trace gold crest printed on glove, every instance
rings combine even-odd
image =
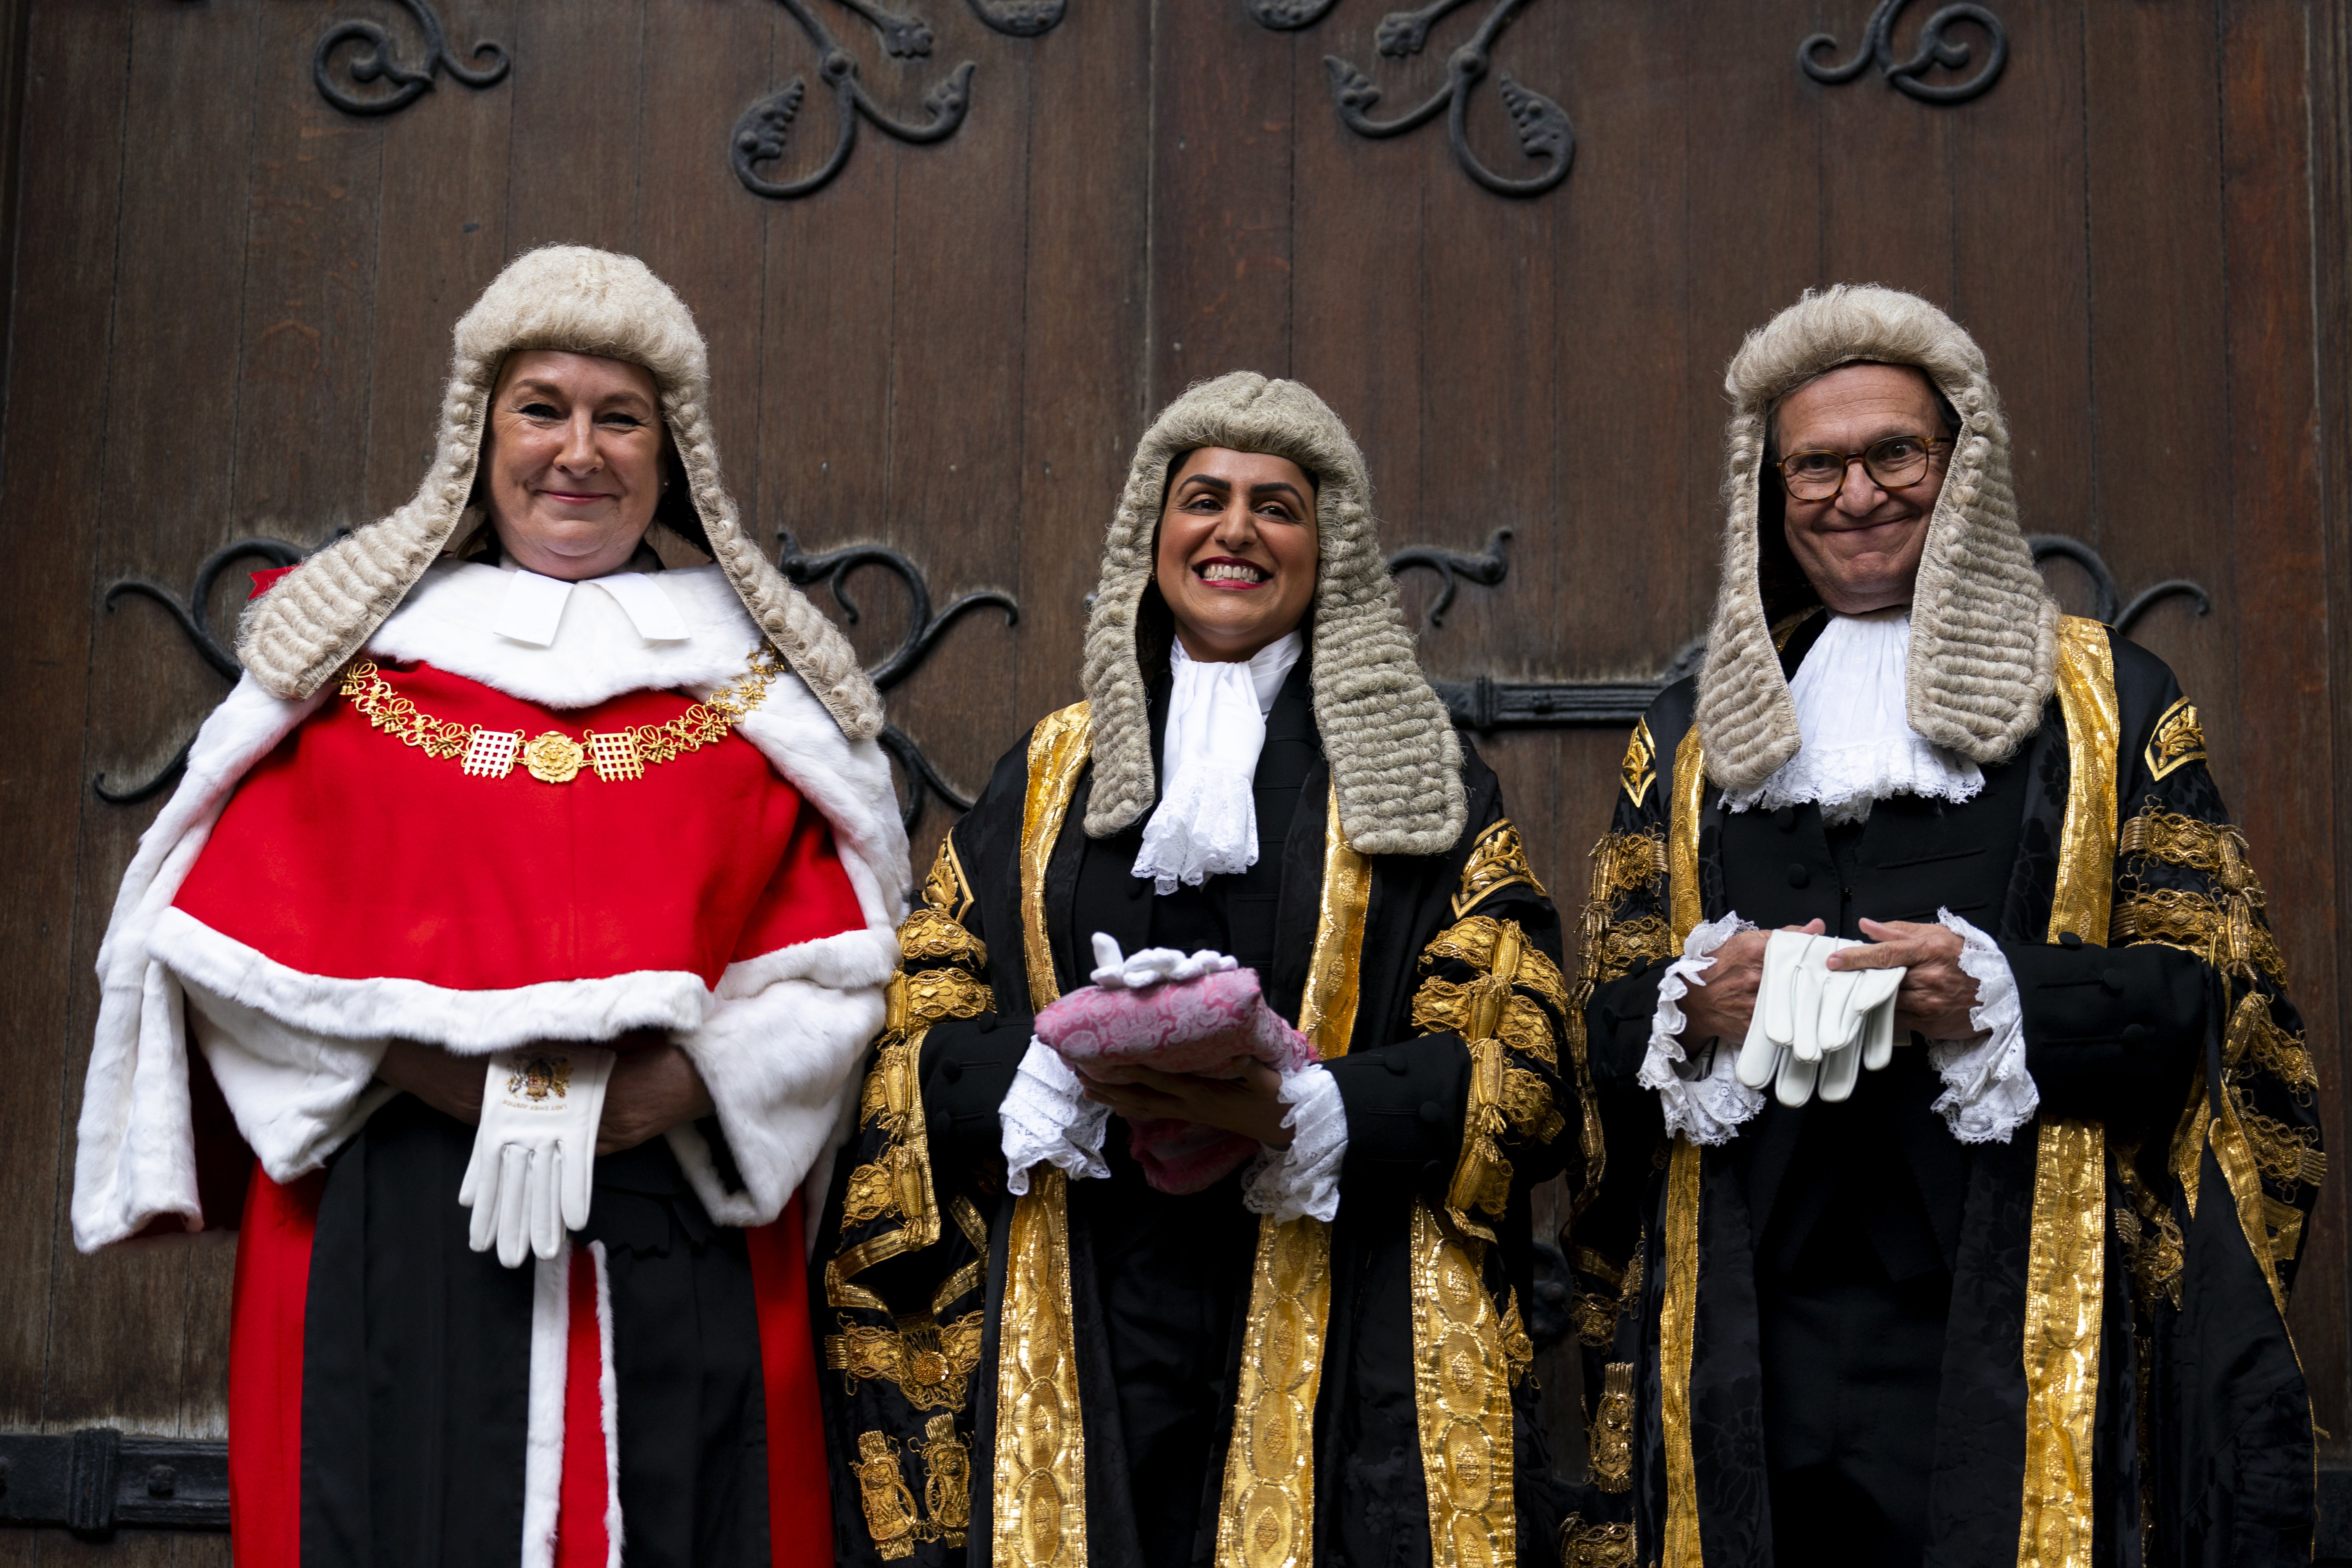
[[[559,1100],[567,1098],[572,1066],[568,1058],[539,1056],[527,1058],[519,1070],[509,1076],[506,1089],[509,1095],[520,1095],[535,1101],[545,1101],[551,1095]]]

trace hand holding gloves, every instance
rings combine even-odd
[[[1842,1101],[1851,1095],[1860,1071],[1883,1069],[1892,1057],[1895,996],[1906,970],[1901,967],[1831,971],[1826,963],[1830,953],[1865,943],[1785,931],[1769,934],[1750,1027],[1735,1066],[1738,1081],[1754,1089],[1774,1081],[1777,1098],[1787,1107],[1802,1106],[1817,1090],[1825,1101]]]
[[[533,1253],[542,1259],[556,1257],[567,1231],[585,1226],[590,1214],[595,1147],[605,1090],[617,1055],[610,1049],[587,1045],[538,1046],[489,1058],[477,1137],[458,1199],[474,1209],[468,1241],[474,1252],[487,1251],[495,1238],[500,1263],[513,1268]]]

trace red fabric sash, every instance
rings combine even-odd
[[[256,1165],[247,1189],[235,1271],[228,1399],[231,1557],[240,1568],[299,1568],[300,1557],[300,1479],[304,1334],[310,1256],[325,1173],[315,1173],[288,1186],[274,1182]]]

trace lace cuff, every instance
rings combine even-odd
[[[1740,1084],[1734,1075],[1738,1052],[1707,1046],[1694,1065],[1680,1038],[1686,1021],[1679,1005],[1691,984],[1705,985],[1703,973],[1713,965],[1717,950],[1736,932],[1758,929],[1733,910],[1717,921],[1700,923],[1687,936],[1682,955],[1662,975],[1650,1042],[1636,1081],[1658,1093],[1666,1128],[1701,1144],[1725,1143],[1763,1107],[1764,1093]]]
[[[1979,1003],[1971,1008],[1969,1022],[1980,1032],[1969,1040],[1930,1040],[1928,1057],[1947,1087],[1933,1107],[1962,1142],[2005,1142],[2038,1110],[2039,1094],[2028,1070],[2018,985],[2004,955],[1988,935],[1946,909],[1938,910],[1938,921],[1964,941],[1958,965],[1977,984]]]
[[[1348,1130],[1343,1100],[1337,1080],[1318,1063],[1284,1077],[1277,1098],[1288,1108],[1283,1124],[1293,1131],[1294,1140],[1286,1150],[1264,1150],[1255,1157],[1244,1185],[1244,1205],[1250,1212],[1270,1215],[1279,1224],[1309,1215],[1328,1224],[1336,1215],[1339,1202],[1339,1173],[1348,1145]]]
[[[1084,1098],[1078,1076],[1048,1047],[1034,1037],[1000,1108],[1002,1150],[1007,1164],[1006,1188],[1017,1196],[1029,1191],[1028,1170],[1040,1162],[1057,1166],[1074,1179],[1106,1178],[1109,1173],[1100,1152],[1110,1109]]]

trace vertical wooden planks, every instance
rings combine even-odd
[[[510,254],[555,241],[579,243],[634,253],[638,247],[642,168],[638,151],[646,130],[645,80],[651,56],[672,43],[647,37],[647,0],[572,0],[562,7],[515,6],[512,53],[521,62],[509,79],[512,102],[513,127],[508,191],[508,242]]]
[[[339,523],[352,526],[383,515],[411,498],[432,461],[455,322],[509,258],[508,192],[518,80],[511,76],[500,84],[480,90],[446,81],[415,107],[377,122],[382,164],[375,268],[378,280],[370,345],[369,434],[363,483],[345,492],[335,513],[304,520],[311,532],[291,536],[316,540]],[[516,47],[517,8],[510,0],[469,4],[452,45],[469,50],[478,38]],[[532,168],[527,177],[543,180],[546,172]]]
[[[0,975],[0,1022],[11,1070],[0,1079],[0,1190],[11,1195],[10,1223],[0,1226],[0,1425],[22,1428],[40,1422],[56,1249],[71,1244],[56,1214],[68,1187],[80,1051],[72,1033],[90,982],[76,959],[77,900],[104,900],[108,891],[86,887],[72,850],[88,795],[89,683],[103,446],[90,435],[105,427],[126,108],[130,16],[126,5],[37,9],[28,26],[26,116],[45,130],[26,146],[12,236],[30,228],[44,237],[17,259],[12,300],[1,507],[11,544],[10,588],[0,595],[0,674],[25,700],[10,709],[0,793],[0,949],[12,956]]]
[[[174,125],[184,133],[141,143],[124,163],[97,509],[91,526],[99,583],[125,573],[154,577],[176,588],[187,582],[207,540],[222,535],[232,510],[260,16],[143,5],[132,9],[128,43],[128,125]],[[43,1423],[68,1426],[102,1419],[149,1431],[219,1430],[217,1389],[185,1397],[191,1288],[218,1291],[226,1248],[212,1239],[170,1242],[86,1258],[73,1253],[61,1201]],[[163,759],[221,694],[221,683],[153,606],[134,604],[100,625],[89,643],[92,747],[114,772],[124,758],[138,777]],[[75,1001],[63,1043],[68,1068],[58,1114],[67,1160],[94,1021],[96,987],[89,977],[116,885],[151,810],[110,807],[84,796],[74,915]],[[200,1310],[198,1332],[216,1334],[218,1318]]]
[[[1951,118],[1954,282],[1947,306],[1982,345],[2009,419],[2021,521],[2028,531],[2088,536],[2093,523],[2089,317],[2089,259],[2084,205],[2084,117],[2081,12],[2054,5],[2016,16],[2010,62],[1996,88],[1975,106],[1983,112],[1929,110]],[[2066,592],[2065,567],[2051,574]],[[2087,611],[2087,598],[2075,598],[2070,605]]]
[[[1237,368],[1286,376],[1291,369],[1292,177],[1295,55],[1318,52],[1306,36],[1272,34],[1254,24],[1239,3],[1153,0],[1150,401],[1156,409],[1196,381]]]
[[[1008,587],[1019,581],[1027,285],[1031,177],[1026,163],[1035,132],[1029,92],[1037,54],[1053,37],[1031,47],[988,32],[965,15],[950,47],[979,62],[972,113],[953,141],[938,149],[891,149],[899,168],[890,367],[890,538],[917,547],[936,603],[981,586]],[[1016,709],[1003,633],[983,613],[950,630],[935,656],[891,699],[896,721],[921,737],[933,761],[971,789],[1037,715]]]
[[[2170,576],[2198,577],[2216,596],[2213,617],[2200,621],[2182,602],[2158,608],[2135,632],[2136,638],[2168,659],[2189,691],[2205,700],[2217,778],[2233,805],[2245,800],[2234,692],[2239,673],[2229,638],[2235,610],[2234,579],[2222,521],[2231,514],[2222,397],[2228,380],[2218,114],[2220,58],[2189,40],[2212,37],[2212,7],[2201,5],[2188,11],[2092,5],[2085,12],[2086,184],[2090,253],[2091,395],[2095,404],[2093,527],[2083,531],[2101,551],[2126,591]],[[2292,849],[2255,841],[2265,864]]]
[[[989,744],[1013,745],[1024,724],[1077,699],[1087,597],[1095,586],[1103,533],[1120,494],[1134,441],[1148,416],[1144,361],[1151,154],[1149,119],[1138,110],[1136,85],[1149,77],[1152,17],[1145,5],[1072,9],[1058,30],[1035,45],[1028,145],[1026,272],[1024,302],[1018,598],[1021,607],[1013,729]],[[984,670],[1013,663],[1013,646],[992,612],[981,613],[964,645]]]
[[[2339,944],[2340,896],[2332,857],[2317,851],[2336,837],[2331,793],[2317,783],[2330,752],[2336,696],[2328,679],[2327,553],[2318,462],[2320,436],[2313,266],[2309,13],[2286,0],[2268,0],[2222,10],[2221,147],[2227,278],[2229,523],[2235,557],[2238,756],[2244,783],[2237,808],[2263,870],[2295,986],[2323,1081],[2341,1086],[2344,1068],[2336,1029],[2339,999],[2332,961]],[[2346,1321],[2345,1227],[2340,1205],[2323,1203],[2310,1230],[2292,1310],[2314,1399],[2313,1417],[2337,1455],[2347,1448],[2347,1355],[2339,1331]],[[2341,1089],[2322,1109],[2330,1147],[2344,1147]]]
[[[713,391],[711,411],[725,481],[763,548],[773,555],[772,541],[757,534],[759,518],[749,505],[760,492],[761,449],[757,441],[766,219],[762,201],[745,190],[730,170],[726,136],[736,111],[765,92],[777,11],[772,5],[713,8],[687,0],[646,0],[644,129],[632,152],[641,180],[639,255],[688,302],[709,344]]]

